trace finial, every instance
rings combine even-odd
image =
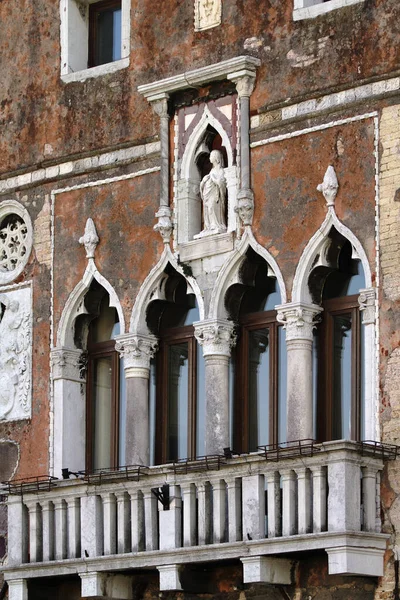
[[[97,244],[99,243],[99,238],[96,231],[96,228],[92,219],[88,218],[86,223],[84,235],[79,239],[79,243],[85,247],[86,253],[86,258],[93,259]]]
[[[327,169],[322,183],[317,186],[317,190],[323,194],[327,203],[328,207],[334,206],[337,193],[339,185],[338,181],[334,167],[331,164]]]

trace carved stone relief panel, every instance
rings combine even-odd
[[[0,420],[14,420],[25,419],[31,416],[32,330],[31,287],[27,286],[0,292]]]
[[[33,237],[31,221],[28,213],[24,207],[19,203],[13,200],[6,200],[0,203],[0,285],[8,283],[16,279],[20,274],[28,261],[32,246]]]
[[[221,24],[222,10],[222,0],[195,0],[195,30],[199,31],[215,27]]]

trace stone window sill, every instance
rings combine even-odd
[[[293,12],[293,19],[294,21],[310,19],[314,18],[320,15],[325,14],[337,9],[356,4],[364,2],[364,0],[330,0],[327,2],[321,2],[318,4],[312,6],[295,8]]]
[[[104,75],[116,72],[129,66],[129,57],[125,57],[117,61],[71,73],[61,74],[61,80],[65,83],[75,82],[79,82],[84,81],[90,78],[95,78]]]

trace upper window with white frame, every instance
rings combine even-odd
[[[130,41],[130,0],[103,0],[99,2],[88,0],[60,0],[61,26],[61,76],[64,82],[77,81],[116,71],[129,65]]]
[[[322,14],[328,13],[333,10],[359,3],[364,2],[364,0],[294,0],[294,4],[293,19],[296,20],[310,19]]]

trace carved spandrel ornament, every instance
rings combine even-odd
[[[86,256],[89,260],[94,258],[96,248],[99,242],[99,237],[98,237],[95,225],[92,219],[88,217],[86,224],[84,234],[79,240],[79,243],[85,247],[86,252]]]
[[[31,293],[31,288],[27,287],[5,292],[0,294],[0,420],[16,420],[29,418],[31,414],[31,376],[32,342]]]
[[[200,233],[193,237],[198,238],[221,233],[225,233],[227,229],[226,224],[225,212],[226,208],[226,194],[227,184],[225,176],[222,152],[218,150],[213,150],[210,154],[210,162],[212,166],[210,173],[203,178],[200,184],[200,194],[203,206],[204,228]]]
[[[195,31],[200,31],[215,27],[221,24],[222,10],[222,0],[195,0]]]

